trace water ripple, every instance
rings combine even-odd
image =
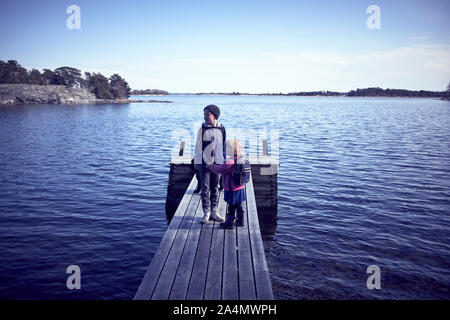
[[[264,241],[275,297],[282,299],[413,299],[450,299],[450,127],[450,104],[445,101],[426,99],[301,98],[297,97],[195,96],[172,95],[173,104],[154,104],[57,106],[53,105],[7,106],[0,108],[0,255],[0,298],[57,299],[132,299],[167,227],[164,211],[171,151],[180,143],[171,136],[173,128],[184,129],[193,136],[194,121],[201,121],[203,106],[214,103],[221,107],[221,122],[232,132],[233,128],[258,128],[279,130],[278,221]],[[79,264],[83,271],[83,290],[76,292],[65,289],[66,269],[69,264]],[[369,264],[378,264],[382,272],[382,290],[368,290],[366,269]]]

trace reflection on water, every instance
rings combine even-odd
[[[227,136],[231,136],[236,128],[280,129],[277,219],[275,223],[261,222],[266,253],[275,296],[281,299],[377,298],[400,299],[423,298],[449,298],[450,278],[450,191],[450,102],[430,99],[262,97],[256,96],[196,96],[172,95],[173,104],[88,105],[66,106],[60,105],[0,106],[0,256],[0,298],[67,299],[132,299],[167,227],[165,211],[170,155],[180,142],[172,137],[173,130],[182,129],[194,136],[195,121],[202,121],[202,108],[211,102],[222,108],[220,120],[227,129]],[[65,288],[66,268],[73,263],[79,265],[82,273],[82,291],[70,291]],[[381,267],[381,290],[368,290],[366,269],[371,263]]]

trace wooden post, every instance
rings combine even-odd
[[[263,141],[262,139],[263,155],[266,156],[268,155],[268,146],[267,141],[265,138]]]
[[[185,141],[182,141],[180,144],[179,156],[183,156],[184,152],[185,145]]]

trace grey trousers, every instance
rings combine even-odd
[[[203,211],[209,211],[210,213],[216,209],[218,204],[218,200],[219,192],[218,190],[219,186],[219,181],[220,175],[213,172],[207,169],[204,166],[200,165],[198,167],[200,175],[201,193]]]

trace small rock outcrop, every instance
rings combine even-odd
[[[45,85],[23,84],[0,84],[0,104],[71,104],[94,103],[103,103],[110,102],[102,99],[97,99],[95,95],[86,89],[82,88],[67,87],[62,85]]]

